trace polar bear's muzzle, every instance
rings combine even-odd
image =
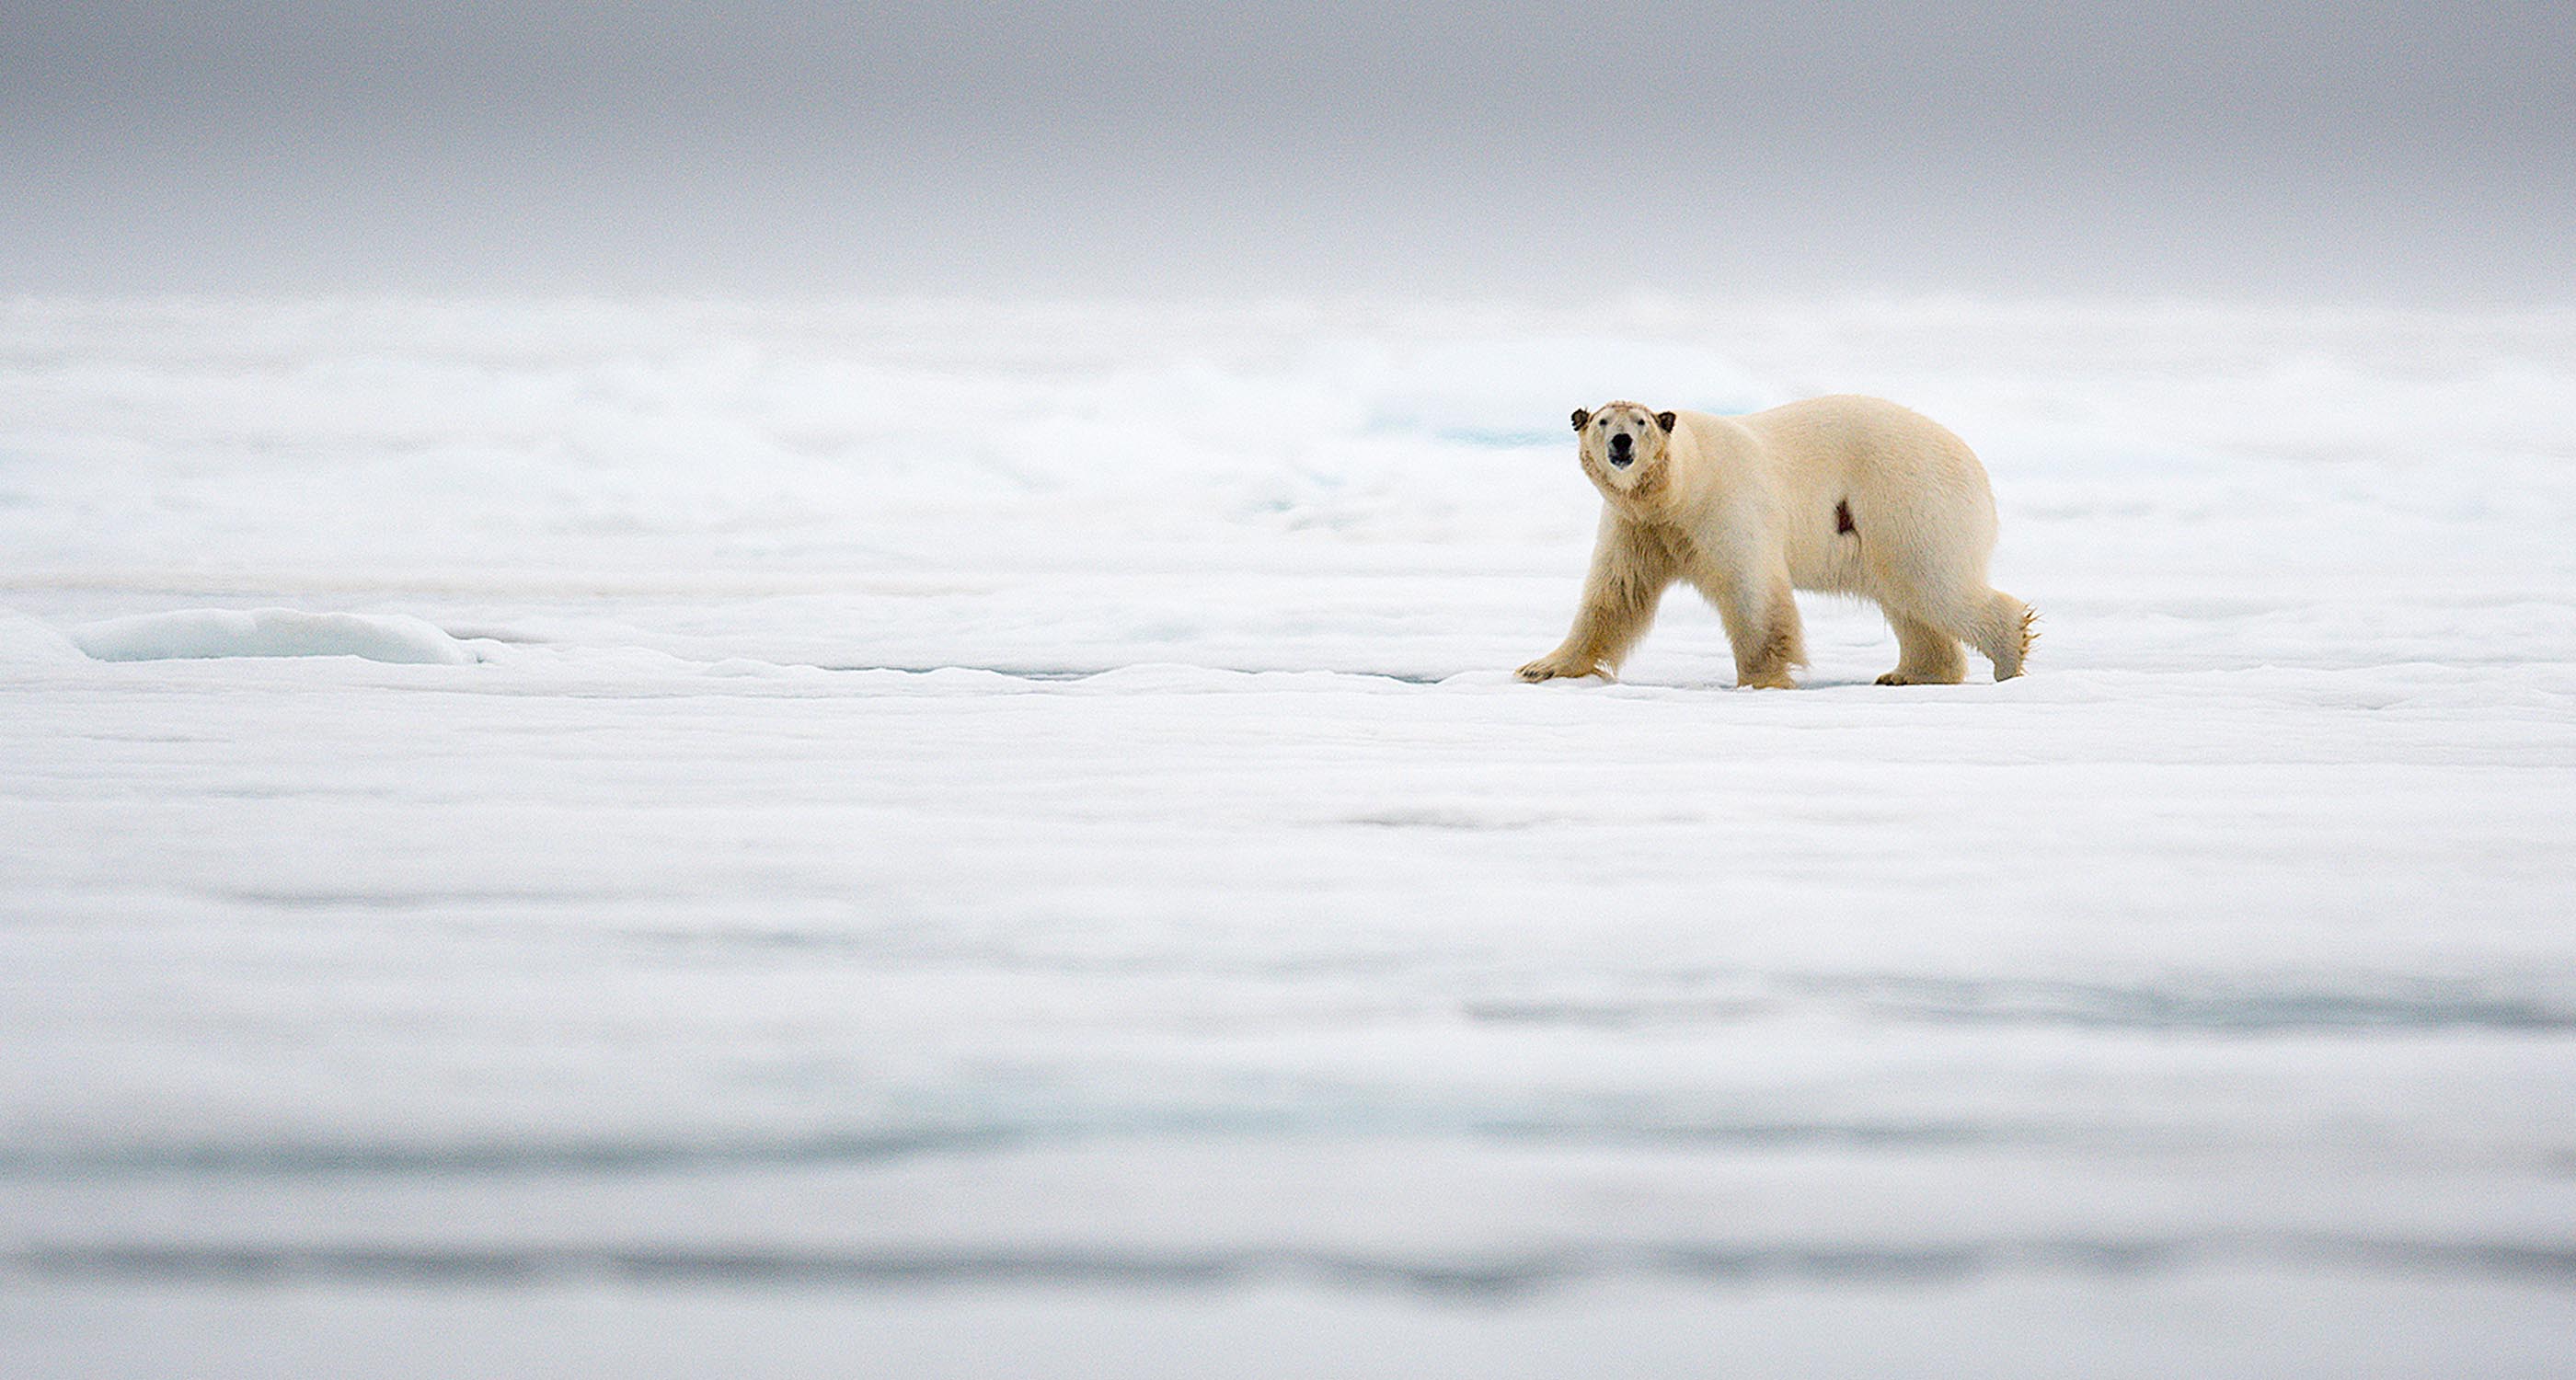
[[[1633,463],[1636,456],[1633,437],[1625,432],[1612,434],[1608,442],[1608,462],[1615,469],[1625,469]]]

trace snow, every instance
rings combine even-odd
[[[2571,1365],[2576,1204],[2576,316],[1902,300],[1752,308],[1637,299],[1615,321],[1509,306],[20,300],[0,307],[0,1321],[15,1374],[1701,1374],[2545,1374]],[[1615,394],[1725,411],[1838,389],[1895,396],[1967,435],[1993,470],[2004,519],[1995,577],[2045,617],[2027,679],[1881,689],[1894,642],[1870,610],[1810,598],[1806,688],[1739,694],[1714,615],[1677,595],[1622,683],[1519,685],[1507,673],[1562,634],[1593,522],[1563,417]]]
[[[44,623],[14,611],[0,610],[0,664],[37,663],[46,662],[61,663],[81,660],[86,654],[60,631]]]
[[[207,609],[136,615],[83,625],[68,631],[67,639],[88,656],[107,661],[260,656],[349,656],[398,664],[464,664],[477,660],[473,652],[425,620],[402,615],[315,614],[275,608],[246,611]]]

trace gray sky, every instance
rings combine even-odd
[[[2152,13],[2131,5],[1934,3],[1411,7],[1320,0],[894,3],[250,0],[198,4],[0,0],[0,290],[143,290],[1356,292],[1545,297],[1591,285],[1757,295],[1876,289],[2565,303],[2576,295],[2576,4],[2220,3]]]

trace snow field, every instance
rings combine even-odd
[[[742,1373],[1343,1374],[1764,1374],[2546,1374],[2565,1367],[2576,1216],[2576,836],[2576,320],[1923,303],[1732,313],[1640,301],[1616,342],[1539,310],[345,303],[12,304],[0,321],[0,1138],[0,1327],[37,1374],[302,1371],[687,1373],[713,1341]],[[1593,510],[1560,436],[1568,409],[1616,394],[1725,409],[1840,388],[1895,395],[1978,444],[2005,510],[1996,578],[2046,617],[2027,680],[1882,690],[1894,644],[1870,611],[1811,600],[1809,689],[1735,694],[1715,618],[1677,595],[1622,686],[1512,683],[1570,612]]]

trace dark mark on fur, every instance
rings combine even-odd
[[[1835,510],[1836,530],[1838,534],[1856,534],[1856,529],[1854,525],[1848,504],[1848,499],[1838,500]]]

